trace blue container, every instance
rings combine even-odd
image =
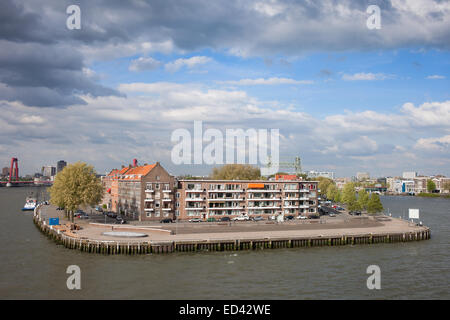
[[[49,225],[59,225],[59,218],[49,218]]]

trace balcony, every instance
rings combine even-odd
[[[200,202],[204,201],[203,198],[186,198],[185,200],[186,202],[191,201],[195,201]]]
[[[147,198],[146,197],[145,202],[152,202],[155,200],[152,198]]]
[[[248,189],[247,192],[265,193],[280,193],[281,191],[282,190],[276,189],[271,190],[267,189]]]
[[[145,189],[145,192],[150,193],[154,192],[154,190],[152,189]]]
[[[248,198],[249,201],[281,201],[281,198]]]
[[[154,208],[144,208],[144,211],[154,211]]]
[[[162,208],[163,211],[168,211],[172,210],[172,208]]]
[[[252,210],[250,209],[281,209],[281,207],[279,206],[262,206],[250,207],[249,205],[248,209]]]
[[[215,189],[213,190],[209,190],[206,192],[215,193],[229,193],[236,192],[240,193],[241,192],[245,192],[242,190],[231,190],[219,189]]]
[[[203,208],[199,207],[185,207],[186,212],[188,210],[203,210]]]
[[[299,200],[305,201],[309,201],[310,198],[308,197],[300,197]]]
[[[192,192],[193,193],[200,193],[204,192],[203,189],[189,189],[191,190],[186,189],[185,192],[188,193]]]
[[[164,202],[168,202],[169,200],[169,202],[173,200],[169,198],[163,198],[162,201]]]
[[[171,190],[163,190],[164,193],[170,193],[173,191]]]
[[[311,191],[308,189],[300,189],[300,192],[304,192],[308,193]]]

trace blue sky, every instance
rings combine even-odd
[[[171,159],[171,133],[178,128],[193,129],[193,120],[202,120],[205,126],[224,131],[228,128],[279,129],[281,134],[280,151],[282,160],[291,161],[299,154],[306,170],[334,170],[337,176],[353,176],[358,171],[369,171],[373,176],[401,175],[402,171],[418,171],[423,174],[450,174],[450,54],[450,2],[431,0],[349,1],[324,0],[320,2],[277,0],[230,1],[222,5],[209,1],[156,1],[134,0],[127,4],[117,1],[77,1],[82,13],[81,30],[68,30],[65,26],[69,1],[34,1],[5,0],[1,6],[5,16],[0,24],[0,106],[3,116],[0,120],[0,161],[6,165],[12,156],[18,157],[24,173],[32,173],[61,159],[71,162],[81,160],[92,164],[103,173],[137,158],[142,162],[160,161],[174,174],[208,174],[210,167],[203,165],[175,165]],[[381,29],[369,30],[366,25],[368,15],[366,9],[371,3],[381,7]]]

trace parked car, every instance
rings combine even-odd
[[[338,207],[337,210],[341,211],[345,211],[345,208],[341,207]]]
[[[315,215],[311,215],[310,214],[309,219],[320,219],[320,216],[317,214],[313,214]]]
[[[89,219],[89,217],[86,213],[85,215],[79,215],[78,218],[83,219]]]
[[[207,222],[216,222],[217,220],[215,218],[211,217],[207,219]]]
[[[117,214],[113,212],[107,212],[106,215],[111,218],[115,219],[117,216]]]
[[[265,219],[261,216],[257,216],[253,218],[253,221],[262,221]]]
[[[331,213],[330,212],[329,217],[335,217],[337,216],[333,213]]]
[[[296,218],[301,220],[305,220],[308,218],[306,216],[300,215]]]
[[[188,221],[190,222],[202,222],[203,220],[199,218],[193,218]]]
[[[294,216],[293,215],[289,215],[284,217],[286,220],[293,220],[294,218]]]
[[[159,222],[162,223],[171,223],[174,221],[172,219],[168,218],[164,219],[163,219]]]
[[[232,220],[228,217],[223,217],[219,220],[223,222],[224,222]]]
[[[231,220],[236,221],[248,221],[250,220],[249,216],[245,215],[243,215],[235,217]]]

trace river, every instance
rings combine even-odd
[[[191,253],[179,253],[163,255],[127,256],[105,256],[70,250],[56,244],[41,234],[32,222],[32,213],[20,211],[28,193],[38,189],[25,187],[13,188],[1,187],[0,192],[0,299],[449,299],[450,259],[450,199],[385,196],[380,198],[385,208],[395,216],[406,215],[407,208],[419,208],[422,222],[431,228],[432,240],[405,243],[331,247],[325,247],[229,252]],[[67,277],[66,270],[69,265],[78,265],[81,270],[81,290],[68,290],[66,284]],[[381,270],[381,290],[368,290],[366,284],[367,277],[366,270],[369,265],[378,265]]]

